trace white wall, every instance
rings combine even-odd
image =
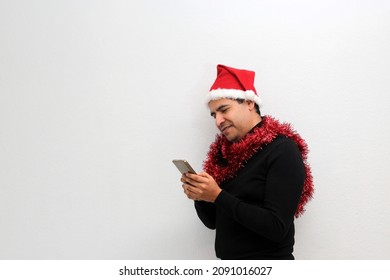
[[[256,86],[263,99],[263,113],[291,123],[307,141],[311,149],[310,157],[316,188],[315,199],[308,204],[306,214],[296,222],[296,259],[390,259],[389,164],[390,106],[390,38],[389,1],[328,1],[224,1],[196,0],[190,1],[66,0],[56,1],[0,0],[0,259],[214,259],[214,232],[207,230],[198,219],[191,203],[182,192],[179,174],[170,161],[174,158],[186,158],[200,171],[209,144],[217,132],[203,100],[214,79],[218,63],[256,71]]]

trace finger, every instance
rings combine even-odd
[[[199,188],[191,185],[187,185],[186,188],[188,193],[195,194],[193,195],[198,195],[200,191]]]
[[[211,177],[208,173],[204,172],[200,172],[199,174],[198,172],[198,175],[204,178],[210,178]]]
[[[188,195],[190,193],[189,186],[188,184],[183,184],[182,187],[185,194]]]
[[[189,190],[185,187],[183,187],[183,190],[184,194],[188,197],[186,198],[190,198],[190,194]]]
[[[192,186],[188,184],[182,184],[182,188],[183,188],[185,194],[188,196],[192,193],[196,193],[192,190],[196,189],[195,190],[197,189]]]
[[[198,174],[189,173],[185,173],[185,178],[187,179],[191,179],[196,181],[198,178],[199,177]]]
[[[191,183],[193,185],[197,183],[205,183],[207,181],[207,177],[201,176],[197,174],[194,174],[188,173],[187,172],[186,177],[187,182]]]
[[[192,199],[193,194],[189,188],[190,187],[186,188],[186,191],[185,192],[188,198],[191,199]]]
[[[188,177],[184,177],[184,179],[183,183],[190,185],[195,185],[197,182],[194,180]]]

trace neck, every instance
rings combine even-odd
[[[248,126],[249,129],[247,133],[251,132],[251,130],[252,132],[254,128],[261,123],[262,119],[262,117],[256,113],[257,116],[253,118],[249,125]]]
[[[259,124],[262,120],[262,117],[256,113],[256,119],[255,117],[253,122],[254,124],[252,128]]]

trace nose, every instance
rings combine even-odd
[[[217,113],[215,117],[216,126],[219,128],[220,128],[222,124],[223,124],[225,120],[223,116],[222,115]]]

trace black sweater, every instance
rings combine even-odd
[[[290,139],[284,136],[278,136],[277,138],[253,156],[232,180],[221,185],[222,191],[214,203],[202,202],[195,202],[195,208],[200,219],[209,229],[216,229],[215,249],[217,257],[223,259],[294,259],[293,255],[294,235],[294,216],[301,194],[305,177],[305,170],[301,154],[296,144]]]

